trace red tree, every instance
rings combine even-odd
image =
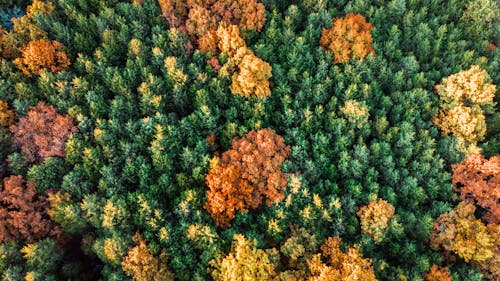
[[[50,220],[45,210],[49,205],[47,199],[36,192],[35,184],[29,181],[25,183],[21,176],[10,176],[4,180],[3,186],[0,190],[0,243],[7,242],[14,240],[24,240],[28,243],[32,243],[47,236],[56,236],[60,234],[60,229],[54,222]]]
[[[48,106],[41,102],[30,109],[26,117],[20,118],[18,123],[10,127],[10,130],[13,134],[13,142],[20,146],[21,150],[25,156],[27,162],[31,163],[41,161],[44,157],[56,156],[65,157],[65,144],[70,134],[76,132],[77,128],[73,124],[71,117],[58,114],[56,110],[53,106]]]
[[[470,156],[460,164],[452,165],[453,172],[453,176],[452,180],[455,191],[459,192],[462,200],[470,200],[488,211],[484,217],[489,223],[500,223],[500,155],[494,156],[487,160],[483,158],[479,155],[475,154]]]
[[[286,186],[288,175],[280,171],[282,164],[289,154],[289,146],[284,145],[284,140],[271,129],[262,130],[249,132],[246,137],[233,140],[231,149],[222,154],[221,163],[211,168],[206,177],[206,182],[209,188],[207,192],[207,201],[204,206],[220,227],[228,227],[230,222],[234,217],[237,210],[257,209],[264,200],[268,206],[284,198],[283,190]]]

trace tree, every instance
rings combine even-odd
[[[359,250],[359,246],[348,247],[347,252],[342,251],[340,238],[336,237],[329,237],[321,247],[323,257],[327,259],[329,263],[325,264],[321,261],[321,254],[314,255],[308,262],[309,269],[312,275],[305,280],[310,281],[316,281],[339,280],[352,281],[357,280],[376,281],[373,267],[371,264],[371,260],[363,258]]]
[[[71,117],[58,114],[56,110],[53,106],[48,106],[41,102],[34,107],[30,107],[27,116],[20,118],[17,124],[11,126],[10,130],[13,134],[13,142],[20,147],[28,163],[40,162],[47,157],[54,156],[65,157],[65,143],[71,134],[76,132],[77,128],[73,124]]]
[[[136,281],[165,281],[174,280],[174,276],[166,266],[166,256],[164,252],[158,257],[154,257],[150,252],[145,241],[139,233],[136,233],[133,238],[136,245],[128,250],[128,252],[121,265],[124,271]]]
[[[256,240],[247,240],[242,234],[235,234],[233,237],[233,241],[230,252],[223,260],[218,262],[214,260],[212,263],[216,269],[212,271],[213,279],[219,281],[265,281],[272,280],[276,273],[275,272],[277,252],[275,249],[268,250],[256,249]]]
[[[486,134],[486,123],[484,114],[481,106],[487,105],[492,103],[496,92],[496,86],[490,83],[491,79],[485,70],[482,70],[478,65],[473,65],[470,69],[459,72],[443,79],[441,83],[436,86],[436,92],[442,102],[440,111],[433,119],[434,124],[441,129],[443,136],[452,135],[458,138],[458,148],[467,154],[479,153],[479,148],[476,147],[477,142],[483,140]]]
[[[487,227],[479,220],[475,218],[474,214],[476,207],[472,204],[468,202],[461,202],[455,209],[443,214],[435,221],[433,226],[434,230],[430,236],[431,247],[436,250],[442,248],[447,255],[455,254],[467,262],[481,269],[484,275],[492,280],[498,280],[500,277],[500,260],[499,256],[500,252],[500,225],[496,224],[492,224]]]
[[[335,18],[330,29],[322,29],[320,44],[325,50],[328,50],[334,53],[334,62],[335,64],[348,62],[352,58],[364,59],[369,54],[374,54],[375,52],[372,46],[373,39],[371,33],[373,25],[365,20],[365,18],[359,14],[349,13],[343,18]]]
[[[272,76],[270,64],[257,57],[252,52],[244,56],[240,64],[238,66],[240,70],[232,75],[232,83],[230,87],[232,93],[247,97],[254,95],[259,98],[263,98],[268,97],[271,93],[268,79]]]
[[[208,187],[207,196],[207,201],[204,206],[218,225],[222,227],[228,227],[230,222],[234,217],[236,211],[242,210],[255,209],[260,206],[263,201],[269,206],[285,198],[283,191],[286,187],[288,175],[280,171],[280,167],[289,154],[290,147],[284,144],[284,140],[271,129],[263,129],[258,131],[251,131],[243,138],[233,140],[231,149],[222,154],[220,164],[210,169],[205,179]]]
[[[500,155],[494,156],[487,160],[481,157],[481,155],[475,154],[467,157],[464,161],[459,164],[452,165],[453,173],[452,183],[455,191],[459,192],[462,200],[469,200],[475,203],[479,206],[487,210],[487,212],[484,217],[488,222],[496,224],[500,223]]]
[[[37,193],[35,185],[31,181],[25,182],[21,176],[11,176],[3,180],[3,187],[0,191],[0,243],[16,240],[25,241],[28,243],[32,243],[45,237],[52,236],[57,236],[61,233],[59,227],[49,219],[46,210],[49,204],[45,197]]]
[[[453,281],[453,279],[450,274],[448,267],[440,267],[435,264],[433,264],[428,273],[426,273],[424,277],[426,281]]]
[[[385,231],[388,225],[389,220],[394,216],[395,210],[393,206],[389,203],[382,199],[377,200],[379,201],[373,202],[368,205],[361,207],[357,214],[360,217],[362,233],[371,237],[374,239],[375,243],[380,243],[383,239],[385,235]]]
[[[26,46],[21,49],[21,57],[14,60],[19,69],[27,76],[40,75],[41,71],[45,69],[54,72],[59,72],[68,68],[70,64],[69,59],[63,49],[64,48],[62,44],[56,41],[40,40],[36,40],[34,41],[30,41]]]
[[[0,126],[4,127],[8,127],[9,126],[13,123],[14,119],[14,112],[8,108],[8,103],[3,100],[0,99]]]

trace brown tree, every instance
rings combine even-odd
[[[429,272],[424,275],[426,281],[453,281],[453,280],[447,267],[440,267],[435,264],[433,264]]]
[[[455,191],[459,192],[462,200],[470,200],[488,211],[484,218],[490,223],[498,224],[500,220],[500,155],[494,156],[487,160],[476,154],[466,157],[468,158],[459,164],[452,165],[453,172],[453,176],[452,180]]]
[[[36,40],[34,41],[30,41],[25,47],[21,49],[21,57],[15,59],[14,61],[20,70],[27,76],[38,75],[45,69],[54,72],[62,71],[69,67],[70,62],[66,54],[63,49],[63,45],[56,41]]]
[[[3,100],[0,99],[0,126],[3,127],[7,127],[11,125],[14,120],[14,112],[8,108],[8,103]]]
[[[344,18],[334,18],[331,29],[322,29],[320,44],[323,48],[334,53],[334,62],[335,64],[348,62],[352,58],[364,59],[369,54],[374,54],[375,52],[372,46],[373,39],[371,33],[373,26],[371,23],[367,22],[363,16],[359,14],[348,13]]]
[[[11,176],[4,179],[3,186],[0,190],[0,243],[16,240],[31,243],[48,236],[57,236],[61,234],[60,228],[54,222],[50,220],[46,212],[46,208],[50,205],[44,196],[37,194],[36,188],[34,183],[29,181],[25,182],[21,176]]]
[[[20,147],[25,157],[27,162],[31,163],[40,161],[47,157],[54,156],[65,157],[65,144],[70,135],[78,130],[73,124],[71,117],[58,114],[56,110],[53,106],[48,106],[41,102],[34,107],[31,107],[26,117],[20,118],[17,124],[10,126],[10,130],[13,134],[13,142]]]
[[[271,129],[264,129],[249,132],[246,137],[233,140],[231,149],[222,154],[220,164],[210,169],[206,177],[206,182],[209,189],[207,193],[207,201],[204,206],[218,225],[222,227],[228,227],[236,212],[242,210],[255,209],[260,206],[263,201],[269,206],[285,198],[283,191],[286,186],[288,175],[280,171],[282,164],[289,154],[290,147],[285,145],[282,137],[278,135]]]
[[[367,235],[373,238],[376,243],[378,243],[382,241],[385,235],[385,231],[388,225],[389,220],[394,216],[395,210],[391,204],[384,200],[381,199],[376,202],[373,202],[366,206],[361,207],[357,214],[360,217],[362,233]]]
[[[136,281],[169,281],[174,280],[174,275],[167,267],[166,254],[162,253],[159,257],[154,257],[150,252],[145,241],[139,233],[136,233],[133,238],[136,245],[128,250],[128,254],[124,259],[121,265],[126,274],[132,277]]]

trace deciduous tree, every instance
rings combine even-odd
[[[373,238],[376,243],[380,243],[383,239],[385,235],[385,231],[388,225],[389,220],[394,216],[395,210],[393,206],[389,203],[382,199],[377,200],[379,201],[373,202],[368,205],[361,207],[357,214],[360,217],[362,233],[367,235]]]
[[[21,176],[11,176],[3,180],[3,186],[0,190],[0,243],[16,240],[31,243],[48,236],[56,236],[60,234],[60,230],[58,226],[50,220],[46,212],[49,203],[45,197],[37,193],[34,183],[30,182],[25,182]]]
[[[4,102],[6,101],[0,99],[0,126],[5,127],[7,127],[11,125],[14,120],[14,113],[13,111],[9,109],[7,102]]]
[[[145,241],[140,234],[136,233],[133,238],[136,245],[128,250],[128,252],[121,265],[124,271],[136,281],[167,281],[174,280],[174,276],[167,267],[166,255],[163,253],[158,257],[154,257],[150,252]]]
[[[455,191],[459,192],[462,200],[470,200],[488,211],[484,217],[488,222],[498,224],[500,220],[500,156],[493,156],[488,160],[483,158],[477,154],[467,156],[467,159],[459,164],[452,165],[453,172],[453,176],[452,180]]]
[[[63,45],[57,41],[39,40],[31,41],[25,47],[21,49],[21,57],[14,60],[20,70],[27,76],[39,75],[41,71],[45,69],[54,72],[62,71],[69,67],[70,63],[69,59],[63,49]]]
[[[51,156],[65,157],[65,143],[70,135],[78,130],[73,124],[71,117],[58,114],[56,110],[53,106],[48,106],[41,102],[29,110],[27,116],[20,118],[17,124],[11,126],[10,130],[13,134],[13,142],[20,147],[27,161],[31,163],[35,162],[39,162],[45,158]]]
[[[207,192],[207,201],[204,206],[218,225],[222,227],[227,227],[237,211],[257,208],[264,200],[268,206],[284,198],[283,190],[286,186],[288,175],[280,171],[282,164],[289,154],[290,147],[284,144],[284,140],[271,129],[264,129],[249,132],[246,137],[233,140],[231,149],[222,154],[221,163],[210,169],[206,177],[206,182],[209,188]]]
[[[435,264],[433,264],[429,271],[424,276],[426,281],[453,281],[453,279],[450,274],[448,267],[440,267]]]
[[[231,88],[232,93],[240,95],[245,97],[249,97],[253,95],[260,98],[268,97],[271,93],[269,81],[268,79],[272,76],[271,67],[268,63],[257,57],[252,53],[248,53],[243,58],[240,64],[238,65],[239,71],[233,74]]]
[[[375,52],[372,46],[373,39],[371,33],[373,25],[365,20],[365,18],[359,14],[349,13],[343,18],[334,18],[331,29],[324,29],[323,28],[319,44],[326,50],[328,50],[334,53],[334,62],[335,64],[348,62],[352,58],[364,59],[369,54],[374,54]]]

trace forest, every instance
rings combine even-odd
[[[330,281],[342,280],[461,281],[500,280],[500,122],[498,86],[500,81],[500,2],[490,0],[0,0],[0,281],[110,280],[159,281],[175,280],[266,281]]]

